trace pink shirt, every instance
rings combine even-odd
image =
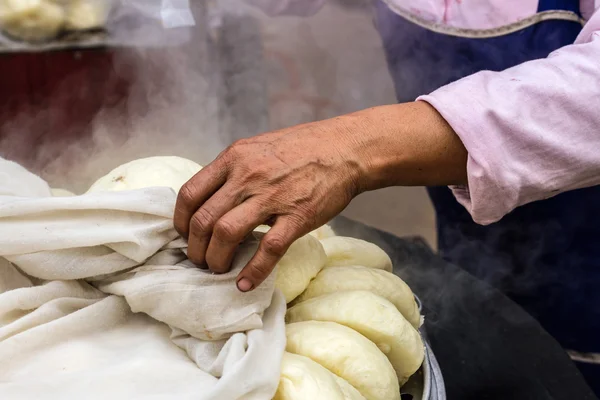
[[[600,4],[598,0],[581,0],[581,9],[588,21],[575,44],[558,50],[545,59],[528,62],[502,72],[480,72],[441,88],[431,94],[417,99],[429,103],[439,111],[454,129],[468,150],[468,186],[452,188],[457,200],[466,207],[475,221],[481,224],[493,223],[517,207],[535,201],[551,197],[561,192],[600,184],[600,12],[593,13]],[[538,0],[383,0],[399,13],[406,12],[437,24],[460,29],[487,29],[513,23],[536,13]],[[262,7],[270,14],[308,14],[316,12],[326,0],[246,0]]]
[[[495,222],[520,205],[551,197],[561,192],[600,184],[600,13],[596,13],[585,26],[575,44],[555,51],[546,59],[528,62],[502,72],[480,72],[441,88],[429,95],[418,98],[433,105],[453,127],[468,150],[468,187],[453,188],[457,200],[465,206],[477,223],[486,224]]]

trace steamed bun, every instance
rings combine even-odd
[[[333,322],[305,321],[290,324],[286,326],[286,332],[287,340],[286,351],[307,357],[318,363],[347,382],[355,388],[368,400],[400,400],[400,388],[396,374],[390,362],[374,343],[359,333],[345,326]]]
[[[65,13],[63,8],[59,5],[47,0],[0,0],[0,28],[12,36],[19,39],[31,41],[41,41],[50,39],[55,37],[62,28],[65,21]]]
[[[309,235],[300,238],[293,243],[277,265],[277,269],[275,282],[275,286],[283,292],[287,303],[293,300],[304,291],[311,281],[325,265],[326,260],[326,256],[322,246],[318,240]]]
[[[392,269],[392,263],[390,258],[384,250],[372,243],[360,239],[338,236],[322,239],[321,242],[327,255],[327,262],[326,267],[358,265],[372,268],[385,270],[391,273]]]
[[[336,236],[336,234],[331,226],[330,226],[326,224],[308,233],[319,240],[322,240],[327,238]]]
[[[100,28],[106,25],[107,19],[110,9],[110,1],[104,0],[69,0],[66,9],[66,28],[72,30],[86,30]]]
[[[93,184],[87,192],[94,192],[117,191],[132,190],[150,187],[171,187],[177,194],[180,188],[202,168],[199,164],[181,157],[169,156],[160,156],[134,160],[116,168],[100,179]]]
[[[337,292],[359,290],[369,291],[390,301],[415,328],[419,328],[421,324],[421,316],[412,291],[408,285],[400,278],[392,273],[382,270],[358,266],[324,268],[311,282],[308,287],[294,302],[299,303],[323,295]]]
[[[364,396],[355,388],[351,385],[345,380],[341,378],[334,374],[334,379],[335,379],[343,394],[345,400],[366,400]]]
[[[278,388],[273,400],[313,400],[317,399],[338,400],[364,400],[364,397],[354,388],[349,383],[338,377],[319,364],[306,357],[286,352],[284,352],[282,363],[281,374]]]
[[[320,242],[311,235],[305,235],[297,240],[290,246],[285,254],[277,264],[276,269],[275,287],[281,290],[285,298],[287,303],[291,302],[307,288],[310,282],[321,270],[325,265],[327,258],[322,246]],[[255,229],[255,232],[266,233],[270,227],[262,225]]]
[[[0,0],[0,28],[12,36],[18,39],[34,42],[47,40],[55,38],[63,30],[71,30],[78,31],[104,27],[107,22],[108,15],[111,9],[112,1],[106,0]]]
[[[346,326],[360,333],[376,345],[386,355],[396,372],[400,385],[404,384],[420,367],[424,358],[424,346],[419,333],[402,315],[393,304],[381,297],[366,291],[348,291],[346,292],[338,292],[314,298],[296,305],[288,310],[286,316],[286,322],[291,323],[306,321],[330,321]]]

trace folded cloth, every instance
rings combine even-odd
[[[270,278],[251,293],[240,293],[235,286],[236,275],[254,253],[258,245],[257,238],[251,238],[241,245],[234,259],[231,272],[219,276],[198,268],[187,260],[185,243],[173,229],[172,218],[176,195],[170,188],[151,188],[132,191],[88,194],[81,196],[53,198],[46,182],[16,164],[0,158],[0,398],[109,398],[271,399],[277,387],[285,341],[285,301]]]

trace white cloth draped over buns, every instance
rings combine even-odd
[[[185,257],[187,243],[179,238],[173,227],[172,218],[176,198],[174,184],[134,190],[94,192],[80,196],[53,197],[49,186],[38,177],[15,164],[0,158],[0,377],[0,399],[33,398],[56,399],[78,398],[97,399],[165,398],[219,400],[228,399],[269,399],[274,395],[279,380],[281,360],[285,345],[285,300],[274,288],[274,276],[250,293],[240,293],[235,286],[236,275],[257,248],[257,241],[251,238],[240,248],[230,273],[214,275],[191,264]],[[194,171],[183,167],[185,174],[174,180],[176,186]],[[154,177],[164,176],[154,170]]]

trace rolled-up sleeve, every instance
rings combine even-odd
[[[453,83],[418,99],[430,103],[450,124],[463,142],[469,154],[467,164],[468,186],[452,188],[457,200],[467,208],[476,223],[489,224],[497,221],[517,207],[535,201],[551,197],[561,192],[600,184],[600,14],[596,14],[589,24],[596,23],[596,32],[587,26],[576,44],[558,50],[545,59],[529,62],[501,72],[481,72]]]

